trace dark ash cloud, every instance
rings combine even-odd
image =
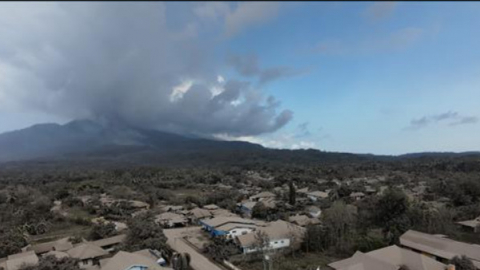
[[[171,30],[167,22],[174,14],[167,12],[167,5],[160,2],[120,2],[116,3],[94,2],[74,2],[70,3],[52,2],[24,3],[5,2],[0,4],[0,40],[9,41],[0,43],[0,97],[21,107],[28,108],[73,119],[81,118],[117,120],[133,125],[170,131],[203,135],[226,134],[233,136],[249,136],[276,131],[292,119],[293,113],[288,110],[280,111],[280,102],[273,97],[264,96],[260,90],[249,82],[232,79],[224,81],[216,80],[222,73],[214,56],[217,38],[205,35],[193,17],[181,27]],[[283,72],[272,72],[266,75],[266,81],[281,76]]]
[[[467,117],[462,117],[456,121],[449,124],[450,126],[454,126],[466,124],[473,124],[478,122],[479,120],[479,118],[474,116],[465,116]]]
[[[409,126],[404,129],[409,130],[416,130],[427,127],[429,125],[441,122],[449,122],[448,125],[451,126],[455,126],[467,124],[473,124],[478,122],[478,117],[474,116],[463,116],[456,112],[449,111],[444,113],[433,115],[420,117],[422,118],[412,119]]]

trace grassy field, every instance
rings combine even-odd
[[[35,236],[31,236],[31,243],[33,244],[47,242],[66,237],[77,236],[86,237],[90,231],[90,227],[81,225],[73,224],[69,222],[63,222],[54,225],[46,234]]]
[[[301,253],[294,256],[281,256],[274,259],[272,270],[316,270],[319,266],[321,270],[332,270],[326,265],[339,259],[330,257],[322,253]],[[258,261],[259,262],[242,263],[238,265],[240,269],[251,270],[264,270],[263,263],[264,262]]]
[[[96,217],[90,214],[85,210],[80,207],[72,207],[65,210],[71,218],[81,218],[90,220],[91,219]]]

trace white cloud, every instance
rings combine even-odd
[[[172,92],[170,96],[170,101],[173,102],[178,100],[182,98],[184,94],[188,92],[192,86],[194,82],[191,80],[185,80],[178,85],[174,87]]]
[[[246,136],[234,137],[223,134],[217,134],[215,137],[219,139],[232,141],[233,140],[240,141],[244,141],[261,145],[268,148],[279,149],[316,149],[318,148],[317,144],[313,141],[305,140],[297,140],[294,135],[286,133],[277,134],[266,137],[254,136]]]

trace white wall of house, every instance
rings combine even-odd
[[[270,247],[274,249],[282,248],[290,246],[290,239],[286,238],[285,239],[281,239],[272,241],[270,241]]]
[[[290,239],[288,238],[283,239],[271,240],[270,243],[269,248],[272,249],[276,249],[288,247],[290,246]],[[248,248],[243,248],[243,252],[246,253],[251,253],[259,251],[257,250],[259,249],[254,247],[250,247]]]
[[[254,230],[251,228],[237,228],[230,230],[228,233],[228,237],[232,238],[252,232]]]
[[[93,259],[87,259],[85,260],[81,260],[79,263],[79,267],[83,269],[90,268],[93,266],[94,266]]]
[[[321,211],[316,211],[318,212],[309,212],[309,215],[314,218],[317,218],[321,216]]]

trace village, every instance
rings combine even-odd
[[[0,1],[0,270],[480,270],[480,33],[480,1],[169,1]]]
[[[87,223],[101,229],[110,228],[112,236],[92,241],[68,235],[45,242],[32,243],[22,248],[22,252],[0,259],[0,270],[20,270],[29,265],[34,266],[42,259],[53,255],[56,259],[71,258],[76,259],[81,269],[115,270],[162,269],[224,270],[277,269],[275,260],[309,246],[315,239],[310,233],[322,229],[324,214],[340,200],[352,215],[358,215],[358,206],[369,198],[382,196],[391,189],[402,190],[410,202],[426,200],[429,185],[424,181],[413,183],[409,182],[392,186],[392,181],[384,176],[343,179],[319,179],[314,183],[301,185],[289,182],[279,186],[272,185],[274,178],[247,171],[247,181],[232,186],[227,184],[197,184],[198,194],[238,194],[238,200],[227,209],[214,204],[201,204],[204,200],[196,201],[192,195],[185,197],[182,204],[171,204],[179,199],[159,201],[153,206],[144,201],[121,199],[105,194],[75,196],[76,209],[90,209],[90,213],[98,213],[99,209],[108,208],[107,215],[90,215]],[[400,242],[365,252],[358,250],[350,257],[337,256],[323,261],[311,269],[333,269],[337,270],[368,269],[452,270],[456,267],[450,261],[456,257],[468,258],[476,268],[480,270],[480,245],[450,239],[448,235],[430,234],[408,229],[398,238]],[[141,218],[148,213],[154,218],[155,225],[162,229],[166,239],[166,246],[164,250],[146,249],[131,251],[122,250],[129,229],[126,215],[131,219]],[[53,215],[69,218],[72,209],[65,200],[56,200],[50,210]],[[479,232],[480,218],[456,222],[455,226],[468,233],[475,234]],[[438,198],[426,203],[436,208],[449,202],[449,198]],[[121,219],[112,214],[112,209],[125,209]],[[341,194],[347,186],[349,195]]]

